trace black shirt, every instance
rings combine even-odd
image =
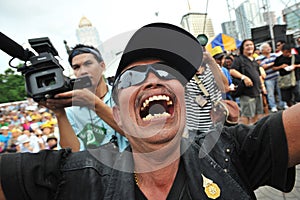
[[[173,184],[169,193],[167,197],[167,200],[192,200],[188,190],[188,186],[186,178],[186,173],[183,164],[182,160],[179,165],[179,169],[178,170]],[[135,185],[135,196],[137,200],[147,200],[147,199],[137,185]]]
[[[279,66],[283,64],[291,65],[292,59],[292,57],[286,57],[282,55],[280,55],[280,56],[276,58],[274,62],[274,66],[278,67]],[[300,80],[300,68],[296,68],[295,70],[296,80]],[[291,73],[291,71],[287,71],[284,69],[280,69],[279,71],[281,76],[287,75],[287,74]],[[295,54],[294,57],[295,55],[295,63],[293,64],[300,64],[300,56]]]
[[[248,96],[251,97],[256,97],[260,95],[261,93],[261,86],[260,75],[259,64],[254,60],[256,59],[251,60],[247,57],[243,55],[239,55],[239,56],[235,58],[231,67],[231,69],[234,69],[238,71],[251,79],[253,83],[253,86],[251,87],[245,87],[245,88],[242,95]]]

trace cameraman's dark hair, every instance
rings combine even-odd
[[[77,44],[76,46],[72,48],[71,53],[70,51],[68,60],[71,66],[72,66],[72,59],[76,56],[85,53],[89,53],[93,54],[95,58],[98,62],[102,62],[103,60],[102,56],[99,50],[96,48],[95,47],[82,44]]]
[[[253,41],[254,40],[248,39],[244,39],[246,40],[243,40],[240,46],[239,51],[240,55],[243,55],[244,46],[245,42],[250,41],[253,43],[254,47],[253,54],[255,50],[255,45]]]

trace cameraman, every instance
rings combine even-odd
[[[52,99],[48,99],[43,104],[54,112],[57,118],[60,135],[59,143],[62,148],[70,147],[74,151],[80,151],[89,148],[94,148],[112,141],[118,146],[120,151],[124,150],[128,144],[127,139],[122,136],[123,132],[114,121],[111,107],[115,105],[111,97],[111,88],[105,81],[103,73],[106,67],[99,50],[93,47],[80,44],[77,44],[72,50],[69,55],[69,62],[73,70],[74,74],[77,78],[84,76],[90,76],[92,84],[91,88],[80,89],[76,89],[76,83],[74,86],[74,90],[58,94]]]

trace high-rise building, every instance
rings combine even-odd
[[[229,21],[227,22],[223,22],[221,25],[222,28],[222,32],[227,35],[231,36],[236,39],[239,39],[238,34],[238,32],[236,28],[236,21]]]
[[[200,34],[206,34],[206,35],[208,38],[216,36],[215,35],[212,22],[211,20],[206,13],[200,13],[192,12],[194,13],[189,13],[184,15],[181,20],[181,26],[186,30],[196,37]]]
[[[287,30],[295,30],[300,29],[300,3],[298,3],[286,8],[282,11],[283,19],[286,22],[287,26]]]
[[[265,24],[265,25],[269,25],[270,22],[272,26],[273,25],[277,24],[276,21],[276,15],[274,11],[269,11],[271,12],[265,12],[263,13],[263,17]]]
[[[76,31],[77,38],[79,43],[93,46],[97,48],[101,51],[100,47],[102,42],[101,41],[98,32],[96,28],[92,26],[92,24],[84,15],[80,20],[78,29]]]
[[[248,0],[239,5],[235,10],[236,18],[236,22],[238,27],[239,33],[239,38],[243,40],[249,38],[251,38],[251,28],[259,27],[264,25],[264,23],[262,15],[257,5],[254,1],[255,0]]]

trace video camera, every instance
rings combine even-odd
[[[39,54],[37,55],[27,49],[25,51],[22,46],[21,46],[1,32],[0,33],[0,49],[9,55],[13,57],[9,62],[9,65],[14,68],[15,68],[24,75],[25,79],[25,85],[27,93],[27,96],[32,98],[38,102],[45,99],[54,97],[54,95],[60,93],[73,90],[74,88],[79,89],[85,88],[91,86],[91,81],[88,76],[82,77],[76,79],[72,79],[63,75],[64,68],[59,64],[59,61],[55,57],[59,54],[50,41],[48,37],[38,38],[28,40],[31,47]],[[16,58],[19,58],[20,60],[25,61],[23,66],[18,68],[11,65],[11,61]]]

